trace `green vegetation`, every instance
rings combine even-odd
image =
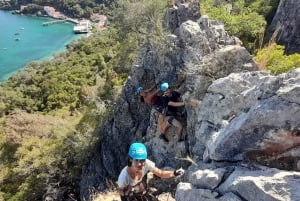
[[[50,184],[59,183],[61,189],[66,189],[65,196],[72,196],[79,200],[79,183],[82,166],[87,162],[95,146],[101,139],[99,132],[101,126],[110,114],[110,104],[117,101],[123,85],[127,78],[131,67],[136,58],[139,47],[146,39],[152,46],[163,39],[162,22],[163,11],[165,4],[158,0],[152,1],[141,0],[132,2],[127,0],[120,2],[112,12],[114,17],[111,26],[101,33],[95,32],[92,36],[80,40],[68,45],[68,51],[55,55],[54,59],[41,62],[32,62],[23,70],[11,77],[7,82],[0,84],[0,158],[1,162],[0,189],[0,200],[13,201],[25,201],[42,200],[43,195]],[[84,1],[87,5],[89,1]]]
[[[266,31],[267,25],[269,25],[279,3],[279,0],[255,0],[251,1],[247,0],[233,0],[229,1],[223,0],[200,0],[201,8],[201,13],[208,15],[211,19],[215,19],[224,23],[225,25],[225,29],[232,35],[236,36],[242,40],[244,46],[252,53],[256,55],[254,58],[262,70],[268,70],[275,74],[279,74],[293,69],[299,67],[299,54],[294,54],[288,56],[284,55],[284,47],[273,44],[269,45],[269,40],[275,40],[271,38],[263,38]]]
[[[0,190],[4,200],[10,201],[13,200],[41,200],[43,193],[43,189],[47,188],[49,184],[59,182],[61,187],[68,186],[76,189],[75,183],[79,181],[82,165],[87,162],[91,150],[98,139],[97,134],[90,131],[95,129],[95,121],[88,122],[84,122],[84,127],[82,122],[78,122],[81,116],[73,117],[60,118],[56,116],[55,119],[45,115],[36,115],[17,113],[23,116],[23,121],[28,120],[35,125],[45,126],[50,128],[31,128],[31,132],[23,132],[21,138],[19,132],[16,137],[10,132],[6,135],[1,134],[0,150],[1,161],[5,161],[1,168],[2,173],[0,177],[0,181],[1,185]],[[95,120],[99,120],[97,126],[105,119],[106,114],[97,109],[97,113],[93,111],[86,112],[84,116],[94,114]],[[73,190],[73,194],[79,193]],[[6,123],[11,122],[8,118]],[[38,133],[33,132],[38,129]],[[81,129],[75,130],[76,127]]]
[[[32,62],[22,71],[14,75],[6,82],[0,85],[0,201],[26,201],[41,200],[50,183],[59,183],[60,187],[66,189],[66,196],[79,196],[78,188],[82,166],[87,162],[95,146],[101,139],[100,127],[109,117],[111,104],[118,100],[122,87],[127,78],[131,67],[137,57],[138,50],[142,43],[152,46],[164,48],[163,40],[165,34],[162,27],[162,19],[165,7],[171,1],[152,0],[122,0],[117,3],[113,0],[99,1],[87,1],[73,0],[57,1],[53,0],[33,2],[10,0],[11,6],[16,7],[20,4],[31,3],[42,5],[54,5],[60,10],[68,12],[73,16],[87,16],[92,12],[106,12],[108,7],[115,9],[109,11],[112,25],[102,32],[95,32],[92,36],[70,44],[66,52],[56,55],[54,59],[41,62]],[[266,18],[278,3],[278,0],[232,1],[232,8],[221,1],[201,0],[202,12],[216,19],[223,20],[230,34],[238,36],[251,51],[255,52],[262,39],[266,24]],[[273,45],[257,52],[256,60],[274,73],[280,73],[300,66],[299,54],[288,56],[283,55],[283,47]],[[37,5],[31,9],[40,9]]]
[[[97,129],[108,116],[110,109],[109,105],[99,106],[106,99],[116,101],[116,87],[122,86],[127,77],[128,69],[118,66],[119,73],[115,72],[113,64],[118,62],[119,49],[123,41],[116,41],[116,30],[112,28],[101,33],[97,33],[90,37],[69,45],[69,51],[55,56],[54,60],[30,63],[25,70],[18,73],[12,77],[6,82],[0,85],[0,100],[2,120],[0,126],[0,158],[7,163],[1,164],[0,187],[0,194],[6,201],[19,200],[40,200],[48,183],[54,180],[62,186],[68,186],[72,189],[78,189],[74,184],[78,184],[82,167],[87,161],[95,143],[99,140]],[[78,195],[79,191],[71,193]],[[23,112],[15,112],[21,110]]]
[[[270,71],[274,74],[278,74],[286,72],[300,67],[300,54],[284,55],[284,46],[277,45],[274,43],[258,51],[254,59],[259,65],[260,69],[264,70],[265,69]]]
[[[108,15],[110,14],[110,10],[114,8],[116,4],[117,0],[62,0],[64,1],[58,0],[46,0],[48,1],[40,0],[12,0],[8,1],[0,1],[0,8],[5,9],[11,10],[15,10],[20,9],[20,5],[31,5],[25,9],[24,13],[36,13],[43,10],[41,6],[52,6],[70,17],[79,18],[89,18],[92,13],[100,13]]]
[[[225,24],[225,29],[232,35],[236,36],[242,40],[243,44],[250,52],[254,53],[257,48],[261,46],[264,39],[264,35],[267,24],[267,20],[277,7],[279,3],[279,0],[255,0],[251,1],[243,0],[221,1],[211,0],[200,0],[201,6],[201,10],[202,14],[207,14],[210,18],[215,19],[221,21]]]

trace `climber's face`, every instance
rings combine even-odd
[[[145,97],[146,95],[145,91],[143,89],[140,93],[140,96]]]
[[[133,166],[139,171],[141,171],[145,165],[145,160],[143,159],[144,160],[139,160],[133,159]]]

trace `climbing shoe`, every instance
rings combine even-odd
[[[169,142],[169,141],[164,134],[160,134],[159,138],[165,141],[165,142]]]
[[[185,140],[181,138],[177,141],[180,142],[186,141]]]

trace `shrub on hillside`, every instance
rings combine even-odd
[[[239,0],[234,0],[229,2],[224,0],[201,0],[201,13],[207,15],[211,18],[222,22],[225,24],[225,28],[230,34],[236,36],[242,40],[243,44],[250,52],[254,52],[256,48],[260,46],[263,40],[265,30],[267,23],[266,19],[270,12],[277,8],[278,4],[278,0],[255,0],[251,1]]]
[[[296,68],[300,67],[300,54],[284,55],[284,46],[282,46],[278,45],[274,43],[258,51],[254,59],[258,64],[261,70],[262,69],[266,69],[270,71],[274,74],[278,74],[282,73],[287,72]]]

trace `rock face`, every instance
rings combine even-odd
[[[299,166],[300,156],[300,74],[299,68],[290,73],[274,76],[266,72],[260,72],[246,49],[240,45],[239,39],[226,33],[222,24],[210,20],[205,16],[195,19],[199,14],[195,14],[192,8],[196,1],[188,3],[178,3],[176,7],[169,8],[168,14],[172,13],[172,18],[166,18],[165,24],[167,28],[171,29],[163,44],[157,48],[150,44],[145,44],[140,51],[139,57],[133,66],[130,76],[123,89],[122,95],[110,117],[99,133],[101,141],[90,163],[83,167],[81,183],[81,200],[91,200],[94,192],[101,191],[108,187],[110,181],[116,181],[119,173],[126,164],[128,147],[132,142],[137,141],[145,143],[148,149],[149,158],[153,160],[159,168],[167,167],[176,168],[183,167],[188,170],[177,186],[175,197],[177,201],[218,200],[237,200],[299,200],[300,182]],[[159,137],[160,131],[160,126],[166,122],[148,105],[140,101],[135,93],[137,86],[149,87],[167,82],[182,94],[182,98],[186,106],[187,116],[177,117],[184,126],[185,142],[177,143],[176,130],[173,126],[168,131],[169,144],[164,143]],[[182,9],[193,13],[186,13],[184,18],[177,13],[182,13]],[[161,185],[161,189],[167,190]]]
[[[300,5],[298,0],[280,0],[280,4],[279,5],[276,13],[269,28],[268,33],[269,36],[275,32],[277,32],[278,43],[284,45],[286,49],[285,50],[287,54],[298,53],[300,53]]]
[[[275,77],[263,72],[239,73],[234,73],[225,78],[217,80],[208,88],[208,92],[206,96],[203,100],[199,111],[198,120],[200,122],[204,121],[219,122],[220,126],[212,133],[205,133],[214,136],[208,143],[208,152],[211,159],[219,161],[227,160],[235,161],[242,160],[246,158],[267,163],[273,163],[273,160],[279,160],[275,167],[286,169],[293,169],[297,161],[289,161],[290,164],[285,163],[285,167],[279,167],[279,161],[288,160],[293,160],[292,151],[295,155],[300,152],[296,150],[300,141],[299,133],[300,111],[299,101],[292,97],[300,97],[300,91],[298,87],[290,83],[296,81],[295,85],[299,85],[300,75],[299,70],[292,73],[278,76]],[[215,108],[208,110],[204,109],[213,104]],[[219,98],[222,94],[222,99]]]

